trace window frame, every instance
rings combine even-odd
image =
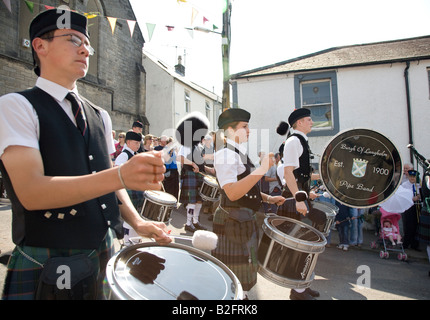
[[[312,132],[308,134],[309,137],[314,136],[333,136],[339,132],[339,116],[338,99],[337,82],[337,78],[336,71],[325,71],[327,72],[304,73],[294,75],[295,106],[296,109],[309,106],[302,106],[302,84],[317,82],[328,81],[330,82],[331,96],[332,126],[328,128],[313,128]],[[308,108],[312,111],[312,105]]]

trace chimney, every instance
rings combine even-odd
[[[178,63],[175,67],[175,71],[182,76],[185,76],[185,67],[186,66],[182,65],[182,56],[178,56]]]

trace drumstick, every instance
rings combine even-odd
[[[214,250],[217,246],[217,244],[218,238],[216,234],[210,231],[200,230],[196,230],[198,231],[195,231],[192,237],[188,236],[174,235],[168,235],[173,238],[178,239],[187,240],[192,241],[192,244],[195,248],[203,250]]]

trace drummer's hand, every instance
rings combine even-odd
[[[296,210],[301,214],[304,216],[306,216],[308,210],[306,205],[305,202],[300,202],[296,201]]]
[[[268,153],[270,154],[265,155],[261,161],[261,166],[266,172],[274,165],[275,161],[274,154],[272,153]]]
[[[270,201],[272,203],[278,205],[276,206],[281,206],[285,201],[286,199],[282,196],[271,196]]]
[[[313,200],[319,197],[321,195],[319,194],[318,194],[313,191],[312,190],[309,194],[310,199]]]
[[[148,238],[152,238],[158,243],[162,245],[170,244],[168,243],[172,242],[172,238],[168,237],[168,230],[166,225],[162,222],[142,221],[142,222],[135,230],[140,236]]]
[[[199,172],[199,168],[193,161],[192,166],[193,168],[193,172],[198,173]]]
[[[150,152],[146,152],[135,155],[121,166],[121,175],[127,189],[136,190],[161,190],[161,182],[164,178],[165,168],[161,152],[152,151]]]

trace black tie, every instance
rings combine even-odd
[[[80,102],[75,93],[71,92],[69,92],[66,97],[66,99],[70,101],[72,106],[72,111],[76,121],[78,129],[79,129],[83,136],[85,136],[86,131],[87,127],[87,124],[84,118],[83,113],[82,103]]]

